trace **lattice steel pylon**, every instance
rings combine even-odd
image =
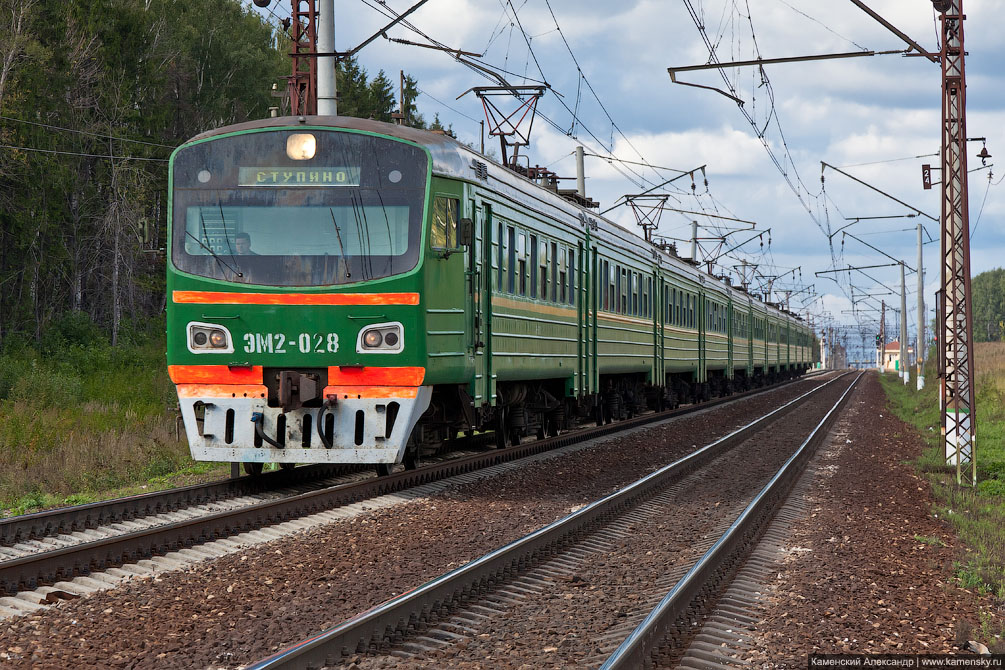
[[[315,0],[290,0],[292,5],[290,35],[293,43],[292,62],[292,72],[288,80],[288,88],[292,116],[317,115],[317,36],[318,16]]]
[[[957,483],[976,486],[976,411],[974,385],[973,333],[970,270],[968,192],[966,145],[966,94],[962,0],[942,0],[935,5],[944,10],[941,15],[942,119],[941,269],[944,308],[942,312],[940,354],[943,358],[945,372],[940,390],[944,398],[943,432],[947,461],[956,467]]]

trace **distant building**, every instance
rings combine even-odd
[[[877,357],[877,366],[881,365],[884,371],[889,372],[898,372],[901,370],[900,363],[900,345],[899,341],[892,341],[886,345],[882,355],[878,348],[876,351]],[[909,363],[915,353],[913,347],[908,346],[906,352]]]

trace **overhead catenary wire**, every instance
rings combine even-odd
[[[44,149],[11,145],[4,144],[0,144],[0,148],[5,149],[63,155],[69,155],[83,157],[88,157],[101,158],[111,160],[132,160],[168,163],[170,159],[132,156],[118,156],[107,154],[97,154]]]
[[[4,115],[0,115],[0,120],[8,121],[35,126],[57,131],[74,133],[102,139],[110,139],[124,142],[171,149],[173,150],[177,146],[140,140],[136,140],[122,137],[82,130],[64,127],[12,117]]]

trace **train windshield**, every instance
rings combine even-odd
[[[409,144],[363,134],[307,129],[250,133],[207,141],[179,151],[174,160],[172,203],[172,261],[179,270],[201,276],[242,283],[282,286],[313,286],[343,284],[391,276],[412,270],[418,261],[428,164],[426,152]]]

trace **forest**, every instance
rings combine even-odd
[[[274,86],[283,92],[290,70],[289,37],[238,0],[0,0],[0,351],[16,348],[52,349],[54,338],[81,330],[93,331],[114,346],[154,328],[164,307],[164,247],[168,158],[174,146],[210,128],[269,116],[269,107],[286,104],[272,95]],[[341,114],[389,121],[398,104],[395,84],[382,71],[371,78],[356,59],[339,64],[338,81]],[[417,82],[408,76],[404,90],[411,124],[424,128],[424,120],[415,108]]]
[[[1005,269],[999,268],[987,271],[973,277],[971,286],[972,290],[974,337],[975,341],[980,342],[1005,341]]]

